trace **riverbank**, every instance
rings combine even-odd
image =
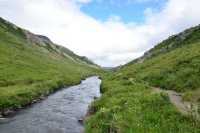
[[[17,110],[25,107],[42,99],[63,87],[77,84],[82,79],[95,74],[102,71],[101,68],[93,63],[88,59],[84,57],[77,55],[68,49],[53,43],[49,38],[42,35],[38,35],[30,32],[15,25],[1,18],[0,19],[0,109],[1,115],[6,115],[16,111]]]
[[[82,81],[80,84],[73,86],[65,88],[51,95],[46,99],[34,105],[29,108],[19,111],[19,112],[16,116],[9,118],[3,122],[0,122],[1,133],[12,133],[10,132],[21,133],[33,132],[42,133],[52,133],[65,132],[82,133],[84,129],[83,125],[78,121],[85,116],[87,112],[88,107],[94,99],[94,97],[100,97],[100,87],[101,81],[98,77],[94,76],[95,77],[90,77]]]
[[[117,78],[112,75],[103,77],[102,87],[101,90],[103,93],[101,98],[92,103],[91,107],[92,111],[92,115],[86,120],[85,125],[85,129],[87,133],[91,133],[114,132],[120,133],[121,132],[128,132],[143,133],[147,132],[152,133],[169,133],[167,132],[176,133],[195,133],[200,132],[200,126],[199,122],[192,118],[194,117],[182,115],[176,107],[171,103],[169,98],[166,93],[155,93],[149,85],[142,82],[138,82],[133,79]]]
[[[11,102],[13,103],[9,105],[9,103],[6,103],[6,100],[2,101],[0,101],[2,103],[5,105],[7,104],[8,107],[4,106],[3,107],[1,103],[0,106],[0,118],[5,118],[10,117],[14,115],[19,111],[23,109],[27,108],[34,104],[46,99],[48,96],[58,91],[62,90],[62,88],[65,88],[70,86],[79,84],[88,77],[91,75],[85,75],[87,76],[77,78],[77,79],[70,82],[68,81],[66,84],[64,81],[44,82],[35,84],[27,85],[29,86],[24,86],[24,88],[29,88],[28,92],[20,92],[17,94],[13,94],[15,95],[19,98],[20,96],[24,96],[20,98],[24,98],[24,99],[20,101],[15,101],[21,99],[14,99],[16,98],[10,99],[9,99],[10,104]],[[33,93],[37,93],[37,91],[41,91],[38,94],[33,96]],[[1,96],[0,100],[2,98]]]

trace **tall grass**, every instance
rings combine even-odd
[[[200,132],[200,127],[198,122],[189,117],[184,116],[180,113],[177,110],[170,102],[167,94],[161,93],[162,94],[153,93],[150,87],[142,83],[135,82],[124,79],[119,80],[113,79],[112,75],[110,78],[105,78],[104,76],[102,88],[103,92],[103,96],[92,104],[90,113],[93,114],[86,121],[86,132],[91,133],[152,133],[188,133],[188,132],[192,133],[196,133]]]

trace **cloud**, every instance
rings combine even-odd
[[[155,12],[151,9],[147,8],[144,14],[146,15],[146,21],[142,24],[138,24],[133,22],[127,23],[129,24],[123,22],[119,16],[112,16],[104,22],[101,22],[80,11],[80,6],[77,2],[87,3],[92,1],[88,0],[19,0],[14,0],[10,1],[6,0],[0,0],[0,16],[1,16],[19,25],[36,33],[45,35],[51,38],[55,42],[68,48],[69,48],[78,54],[86,56],[103,66],[116,66],[127,62],[142,55],[147,50],[160,41],[173,34],[181,31],[186,28],[196,25],[200,23],[200,7],[199,9],[200,1],[198,0],[169,0],[160,12]]]
[[[86,4],[92,2],[92,0],[73,0],[76,2]]]

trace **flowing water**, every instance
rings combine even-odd
[[[78,120],[83,119],[87,112],[88,107],[94,99],[94,97],[100,97],[100,88],[101,80],[96,77],[90,77],[83,81],[78,85],[66,88],[50,96],[42,102],[35,104],[30,108],[19,111],[17,115],[5,121],[0,123],[0,133],[83,133],[83,125]]]

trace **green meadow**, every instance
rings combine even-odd
[[[91,105],[91,117],[88,118],[86,122],[86,132],[93,133],[102,133],[106,132],[117,133],[200,133],[200,123],[192,113],[188,115],[183,115],[170,101],[167,93],[155,93],[151,87],[156,87],[165,90],[174,90],[182,95],[184,100],[200,105],[200,90],[199,91],[200,83],[200,38],[199,40],[200,30],[198,26],[185,31],[164,41],[149,51],[142,57],[123,66],[111,73],[103,76],[103,82],[101,90],[103,94],[103,96]],[[200,111],[200,106],[198,108],[198,114]]]
[[[88,64],[83,60],[77,59],[78,57],[70,51],[66,50],[65,54],[68,54],[68,56],[64,56],[56,51],[49,45],[36,44],[29,41],[26,37],[25,32],[23,29],[16,27],[2,19],[0,21],[0,110],[20,108],[26,105],[31,103],[32,101],[45,96],[65,86],[77,84],[83,79],[90,75],[92,75],[101,70],[95,66],[93,68],[92,64]]]

